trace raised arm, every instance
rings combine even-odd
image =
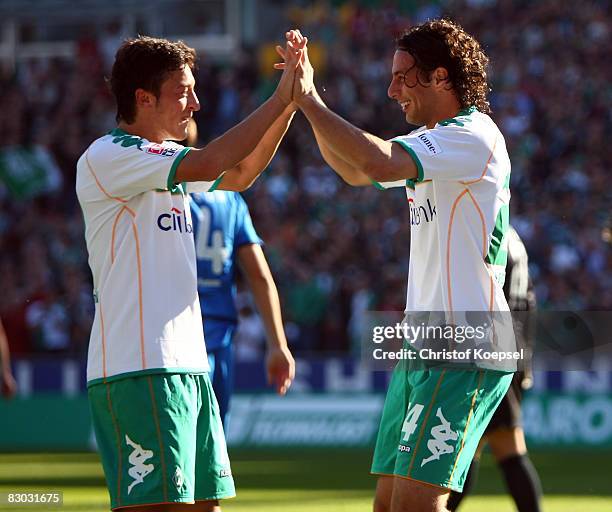
[[[373,183],[368,176],[360,170],[354,167],[334,152],[318,129],[313,125],[311,125],[320,151],[324,159],[331,168],[348,184],[354,186],[363,186],[370,185]],[[315,94],[318,94],[315,89]]]
[[[297,60],[297,54],[289,41],[285,50],[287,65],[284,70],[276,90],[272,96],[243,121],[201,149],[191,149],[179,164],[175,177],[175,183],[198,181],[213,181],[225,172],[221,187],[227,190],[240,190],[249,186],[266,167],[274,154],[293,117],[292,97],[292,88]]]
[[[240,162],[234,167],[229,169],[224,176],[219,186],[219,189],[228,190],[236,190],[241,191],[250,187],[257,178],[268,166],[275,154],[294,117],[296,107],[291,103],[278,118],[271,125],[255,148],[244,160]]]
[[[352,167],[359,170],[368,177],[379,182],[387,182],[417,178],[417,168],[415,163],[407,152],[397,144],[383,140],[356,127],[327,108],[324,103],[318,101],[314,96],[309,94],[299,99],[297,103],[319,135],[326,140],[329,148]]]
[[[327,147],[353,168],[358,170],[375,181],[386,182],[417,178],[417,167],[411,156],[397,144],[379,138],[353,125],[329,109],[320,98],[316,91],[313,80],[314,71],[309,61],[307,47],[302,45],[301,34],[296,36],[295,31],[290,31],[288,38],[300,45],[301,51],[300,59],[297,67],[293,98],[307,118],[318,136],[325,140]]]

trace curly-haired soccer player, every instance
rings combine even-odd
[[[372,185],[378,188],[405,187],[410,209],[411,239],[406,312],[509,311],[502,289],[506,255],[503,242],[508,223],[510,162],[502,134],[488,114],[487,58],[477,41],[451,20],[433,20],[408,30],[397,41],[387,95],[398,104],[408,122],[421,128],[387,141],[359,129],[328,109],[317,93],[304,37],[296,30],[287,36],[302,49],[293,98],[312,126],[323,157],[346,182],[353,185]],[[453,371],[439,366],[409,371],[401,363],[393,373],[383,412],[371,472],[379,476],[374,511],[445,511],[449,491],[462,489],[467,472],[483,432],[512,380],[512,373],[486,369]]]

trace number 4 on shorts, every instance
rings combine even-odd
[[[408,441],[410,437],[416,429],[418,421],[424,407],[423,405],[416,403],[411,408],[409,403],[409,405],[405,419],[402,427],[402,431],[404,434],[403,441]]]

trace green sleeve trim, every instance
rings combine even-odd
[[[112,382],[127,378],[130,378],[156,374],[203,374],[209,372],[200,368],[182,368],[155,368],[143,370],[132,371],[114,375],[104,378],[93,379],[87,382],[87,388],[97,385]]]
[[[212,186],[210,187],[209,192],[211,192],[217,189],[222,180],[225,175],[226,171],[224,171],[214,182]]]
[[[369,178],[373,185],[379,190],[385,190],[385,189],[380,183],[376,181],[371,178]]]
[[[415,163],[417,170],[418,175],[415,181],[418,182],[422,182],[424,179],[424,174],[423,167],[416,153],[404,140],[394,139],[390,142],[398,143],[401,147],[407,151],[412,158]]]
[[[172,192],[176,192],[179,186],[174,182],[176,173],[179,165],[182,160],[191,149],[190,147],[186,147],[176,156],[172,165],[168,176],[167,185],[168,190]]]

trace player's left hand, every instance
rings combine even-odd
[[[289,388],[295,376],[295,362],[293,357],[288,348],[273,348],[268,350],[266,358],[266,363],[268,384],[274,386],[278,395],[285,395]]]
[[[282,69],[283,73],[281,77],[275,93],[287,107],[292,106],[293,94],[293,90],[295,82],[295,74],[301,53],[301,49],[297,48],[293,42],[287,39],[286,46],[284,49],[278,45],[276,48],[277,52],[283,57],[284,61],[281,66],[274,65],[275,69]]]
[[[314,83],[314,70],[309,59],[308,52],[308,38],[302,35],[298,28],[289,32],[287,36],[287,40],[292,43],[294,47],[300,51],[298,64],[296,71],[293,93],[293,99],[297,104],[303,97],[315,95],[316,90]]]
[[[308,57],[308,50],[307,48],[308,38],[302,34],[297,28],[286,32],[287,48],[283,50],[280,46],[276,46],[276,50],[285,62],[273,64],[275,69],[286,69],[288,60],[291,56],[287,54],[287,49],[290,48],[297,53],[298,62],[295,74],[292,96],[292,100],[296,103],[305,96],[314,94],[316,91],[314,84],[314,71]]]

